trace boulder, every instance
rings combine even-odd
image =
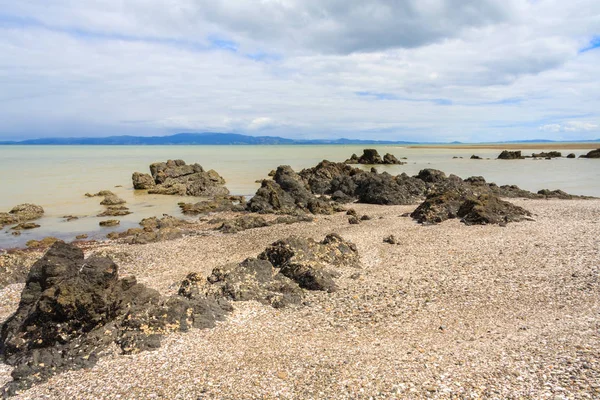
[[[404,205],[416,203],[423,194],[425,187],[423,180],[409,177],[405,174],[395,177],[385,172],[381,174],[368,173],[357,176],[355,193],[360,203],[388,205]]]
[[[469,158],[472,159],[479,160],[483,159],[481,157],[476,155],[473,155]]]
[[[131,176],[135,189],[148,189],[148,193],[153,194],[188,196],[225,196],[229,194],[228,189],[224,186],[225,180],[214,170],[205,171],[201,165],[197,164],[188,165],[182,160],[170,160],[166,162],[154,163],[150,165],[150,169],[151,175],[136,172]]]
[[[102,205],[109,206],[114,206],[124,204],[127,202],[114,194],[111,194],[104,197],[100,204]]]
[[[521,156],[521,151],[513,151],[503,150],[498,157],[498,159],[510,160],[519,159],[523,159],[522,154]]]
[[[585,155],[580,156],[580,157],[585,158],[600,158],[600,149],[596,149],[589,152]]]
[[[401,165],[406,164],[406,163],[399,160],[393,155],[389,153],[386,153],[383,158],[383,164],[394,165]]]
[[[139,190],[146,190],[154,188],[156,184],[152,176],[144,173],[134,172],[132,178],[134,189]]]
[[[99,222],[99,226],[105,227],[109,227],[116,226],[120,224],[120,221],[118,220],[104,220],[106,221],[101,221]]]
[[[356,154],[352,154],[352,156],[343,163],[347,164],[359,164],[359,158]]]
[[[569,153],[571,154],[568,154],[566,158],[572,159],[576,158],[576,155],[573,153]]]
[[[20,223],[34,220],[38,219],[42,217],[44,213],[44,209],[40,206],[35,204],[25,203],[26,204],[21,204],[14,207],[7,213],[5,212],[0,212],[0,229],[5,225],[16,224]]]
[[[534,158],[558,158],[562,157],[562,153],[560,152],[555,151],[551,151],[549,152],[533,153],[532,156]]]
[[[346,241],[337,234],[328,234],[322,242],[317,242],[312,239],[293,237],[275,242],[261,253],[258,258],[269,261],[274,267],[279,269],[280,273],[296,282],[300,287],[310,290],[318,290],[332,292],[338,288],[333,280],[336,274],[332,267],[358,267],[360,263],[357,248],[353,243]]]
[[[220,196],[207,200],[198,202],[194,204],[188,203],[179,203],[179,206],[184,214],[189,215],[194,215],[203,214],[211,212],[234,211],[244,211],[246,204],[244,196]]]
[[[376,164],[380,164],[384,163],[376,149],[364,149],[363,151],[363,155],[359,158],[358,163],[361,164],[373,165]]]
[[[411,213],[411,217],[420,223],[426,223],[433,224],[440,223],[448,219],[456,218],[459,209],[464,200],[464,196],[460,193],[452,190],[429,195],[424,202],[419,205],[416,210]]]
[[[234,219],[226,221],[219,227],[219,230],[224,233],[238,233],[238,232],[250,229],[262,227],[269,226],[270,224],[264,217],[252,215],[245,215]]]
[[[492,195],[481,195],[476,198],[473,197],[466,199],[460,207],[457,214],[466,225],[503,224],[520,221],[531,218],[531,213],[523,208],[506,201],[500,199],[496,196]]]
[[[92,367],[102,352],[114,343],[126,354],[135,353],[160,347],[160,337],[169,332],[185,331],[192,327],[207,328],[214,326],[215,321],[223,319],[225,314],[230,308],[224,307],[215,300],[180,296],[163,297],[156,291],[137,283],[135,277],[119,278],[117,265],[110,258],[93,256],[85,259],[82,251],[74,246],[59,242],[53,245],[43,257],[34,264],[29,272],[18,309],[2,326],[0,337],[0,351],[5,362],[15,368],[12,373],[13,381],[4,386],[4,395],[11,395],[36,383],[45,381],[52,375],[68,370]]]
[[[120,216],[125,216],[133,213],[125,206],[121,206],[115,205],[117,206],[108,206],[106,210],[101,213],[97,215],[97,217]]]

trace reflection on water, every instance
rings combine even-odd
[[[322,160],[343,161],[353,153],[361,154],[363,145],[344,145],[296,146],[0,146],[0,177],[1,182],[0,211],[8,211],[15,205],[28,202],[42,205],[46,212],[45,217],[37,222],[43,227],[15,237],[5,230],[0,232],[0,249],[20,245],[29,240],[52,235],[72,240],[79,233],[93,233],[90,237],[101,238],[115,228],[99,228],[97,214],[105,209],[99,204],[102,198],[88,198],[83,195],[87,192],[94,193],[104,189],[110,189],[126,201],[133,214],[119,218],[121,222],[120,230],[135,226],[144,217],[166,214],[181,216],[177,203],[183,199],[172,196],[149,195],[132,189],[131,174],[136,171],[147,172],[150,163],[172,159],[182,159],[189,163],[197,162],[207,169],[214,169],[225,178],[232,194],[252,195],[260,185],[254,181],[266,177],[269,171],[283,164],[291,165],[295,170],[313,166]],[[536,191],[543,188],[564,190],[574,194],[600,196],[600,160],[574,159],[534,160],[530,159],[513,161],[495,160],[501,150],[487,149],[441,149],[405,148],[398,146],[374,146],[382,155],[388,151],[398,157],[408,157],[406,166],[377,166],[380,172],[416,174],[422,168],[435,168],[464,178],[475,175],[484,176],[487,181],[499,184],[516,184],[525,189]],[[74,215],[83,217],[76,221],[64,222],[63,215]],[[564,150],[563,154],[573,152],[578,156],[588,151]],[[472,153],[481,156],[485,160],[469,160]]]

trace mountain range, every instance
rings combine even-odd
[[[19,141],[0,141],[0,145],[303,145],[312,144],[317,145],[330,144],[334,145],[345,144],[383,145],[412,144],[425,144],[425,142],[368,140],[348,139],[314,139],[310,140],[290,139],[273,136],[253,136],[231,133],[180,133],[168,136],[115,136],[92,138],[87,137],[73,138],[44,138]],[[502,143],[530,143],[555,142],[551,140],[538,139],[538,140],[507,141]],[[600,139],[581,141],[582,142],[600,142]],[[463,144],[460,142],[453,142],[449,144]],[[441,143],[426,143],[430,144],[443,144]]]

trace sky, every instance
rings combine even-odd
[[[537,139],[572,140],[600,138],[600,0],[591,0],[185,0],[0,0],[0,140],[13,140],[46,137],[92,137],[118,135],[166,135],[181,132],[229,132],[297,138],[359,138],[363,139],[472,142]]]

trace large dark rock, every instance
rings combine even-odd
[[[360,203],[388,205],[402,205],[415,204],[424,193],[426,185],[422,180],[415,178],[408,177],[405,173],[395,177],[385,172],[381,174],[370,173],[357,176],[355,193]]]
[[[503,150],[498,157],[498,159],[511,160],[518,159],[522,159],[521,151],[513,151]]]
[[[220,196],[193,204],[189,203],[179,203],[179,206],[184,214],[191,215],[203,214],[212,212],[233,211],[241,211],[245,210],[246,204],[244,196]]]
[[[224,186],[225,181],[216,171],[212,170],[206,171],[198,164],[187,165],[183,160],[170,160],[166,162],[154,163],[150,165],[151,176],[137,172],[132,175],[133,184],[135,189],[149,189],[147,193],[158,194],[188,196],[225,196],[229,194],[228,189]]]
[[[441,193],[435,193],[427,197],[425,201],[418,206],[416,210],[411,213],[411,217],[421,223],[440,223],[449,219],[456,218],[458,211],[464,200],[464,196],[460,193],[456,191],[446,191]]]
[[[263,180],[262,184],[253,198],[247,203],[247,211],[263,213],[272,213],[293,214],[309,212],[313,214],[333,214],[333,207],[327,201],[318,198],[310,191],[308,186],[299,175],[292,170],[290,166],[279,166],[273,180]]]
[[[531,213],[523,208],[501,199],[493,195],[481,195],[476,198],[472,197],[465,200],[458,210],[458,217],[462,218],[461,221],[467,225],[499,224],[503,224],[511,222],[516,222],[524,220],[531,216]]]
[[[291,215],[281,216],[273,220],[266,220],[263,216],[249,215],[243,215],[230,220],[224,221],[218,229],[220,232],[231,234],[240,232],[245,230],[281,224],[292,224],[300,222],[312,222],[313,218],[308,215]]]
[[[384,163],[380,156],[376,149],[364,149],[363,151],[363,155],[358,159],[359,164],[366,164],[371,165],[376,164],[380,164]]]
[[[393,155],[389,153],[386,153],[383,158],[383,164],[394,165],[401,165],[406,164],[406,163],[399,160]]]
[[[316,194],[332,194],[336,191],[340,190],[347,195],[354,195],[355,186],[353,179],[356,175],[365,173],[365,171],[351,166],[344,163],[337,163],[324,160],[315,167],[301,170],[299,174],[306,183],[311,191]]]
[[[5,362],[15,367],[12,373],[13,381],[4,387],[5,395],[10,395],[35,383],[47,380],[51,375],[67,370],[91,367],[95,364],[101,352],[114,342],[125,353],[134,353],[159,347],[162,334],[174,331],[184,331],[192,327],[207,328],[214,326],[215,321],[223,318],[227,309],[214,300],[176,296],[165,298],[156,291],[137,283],[134,277],[118,278],[118,266],[110,258],[96,257],[84,258],[83,251],[73,246],[58,241],[30,270],[18,309],[2,326],[0,337],[0,350]]]
[[[337,275],[333,269],[337,266],[344,266],[359,267],[359,258],[357,248],[353,243],[346,241],[337,234],[330,234],[321,242],[317,242],[311,239],[293,237],[273,243],[260,255],[259,259],[267,260],[284,275],[297,283],[300,287],[311,290],[319,290],[331,292],[338,289],[333,279]]]
[[[596,149],[589,152],[585,155],[581,155],[580,157],[585,158],[600,158],[600,149]]]
[[[557,151],[552,151],[548,152],[534,153],[532,155],[533,158],[558,158],[562,157],[562,153]]]

